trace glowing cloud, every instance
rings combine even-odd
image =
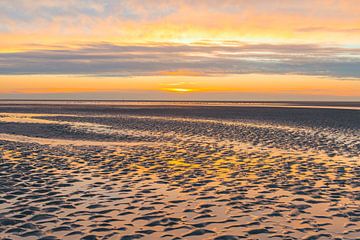
[[[225,0],[221,1],[203,0],[196,1],[184,0],[159,1],[153,0],[98,1],[94,0],[71,0],[65,1],[49,0],[29,1],[23,0],[15,1],[5,0],[0,2],[0,98],[4,98],[5,94],[45,92],[52,93],[135,91],[157,91],[169,93],[210,94],[221,91],[234,91],[243,92],[248,88],[254,93],[279,93],[280,89],[290,95],[298,94],[315,96],[348,96],[352,99],[358,99],[360,90],[356,82],[360,81],[360,14],[360,5],[357,0],[342,1],[338,0],[268,1]],[[317,79],[317,88],[309,88],[295,84],[298,77]],[[266,89],[259,85],[280,84],[276,79],[283,76],[288,80],[281,82],[282,86],[271,86]],[[38,76],[42,79],[41,84],[32,76]],[[251,78],[252,84],[251,88],[245,77]],[[183,81],[195,83],[175,85]],[[17,79],[17,84],[9,80]],[[255,86],[260,86],[260,91]]]

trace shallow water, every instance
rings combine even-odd
[[[277,102],[265,102],[257,101],[253,102],[239,101],[174,101],[113,101],[109,100],[105,101],[88,101],[84,100],[74,101],[65,101],[51,100],[53,101],[39,100],[36,101],[32,100],[0,100],[1,105],[5,106],[28,105],[89,105],[112,106],[228,106],[251,107],[270,107],[293,108],[304,108],[327,109],[359,110],[360,110],[360,102],[325,102],[321,101],[317,102],[307,102],[295,101],[287,102],[283,101]]]
[[[321,127],[301,122],[269,121],[264,114],[254,119],[227,118],[221,111],[218,118],[195,115],[202,109],[194,109],[180,116],[167,111],[162,116],[157,110],[145,108],[147,114],[140,114],[133,108],[104,111],[101,106],[90,110],[83,106],[83,110],[61,107],[55,114],[45,107],[27,108],[27,112],[16,112],[16,108],[6,109],[0,115],[0,225],[0,236],[5,239],[39,239],[43,237],[50,239],[263,239],[358,239],[360,234],[359,130],[350,122],[359,116],[353,112],[343,112],[350,117],[338,127],[332,123]],[[216,114],[217,108],[210,108],[211,114]],[[280,108],[278,115],[284,114]]]

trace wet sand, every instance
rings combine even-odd
[[[151,104],[118,105],[94,104],[14,104],[7,102],[0,105],[0,239],[230,239],[360,239],[360,111],[355,109],[309,108],[245,106],[219,106]]]

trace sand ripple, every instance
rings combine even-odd
[[[53,115],[22,115],[20,123],[10,119],[10,115],[3,114],[2,126],[14,126],[0,129],[0,235],[2,239],[214,239],[221,240],[244,239],[357,239],[360,235],[360,183],[357,132],[328,127],[324,134],[316,127],[288,125],[281,123],[274,125],[261,121],[247,122],[211,119],[171,118],[155,116],[115,115],[105,116],[65,114]],[[97,131],[98,125],[105,126],[101,131]]]

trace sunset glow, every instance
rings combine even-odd
[[[113,100],[117,96],[144,96],[148,99],[172,98],[171,92],[186,99],[190,96],[196,100],[196,94],[202,93],[201,98],[216,100],[237,99],[280,99],[359,100],[360,60],[360,5],[355,1],[331,1],[327,0],[309,1],[279,1],[276,5],[268,1],[195,1],[180,0],[167,2],[131,0],[127,1],[52,1],[42,0],[37,2],[25,1],[1,1],[0,6],[0,97],[4,99],[13,98],[42,98],[45,94],[59,98],[81,98],[82,93],[97,92],[96,98]]]

